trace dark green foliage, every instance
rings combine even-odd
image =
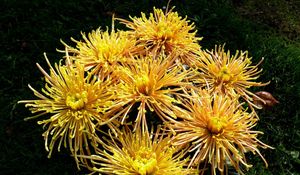
[[[47,70],[43,56],[43,52],[47,53],[50,62],[57,62],[63,54],[56,53],[56,49],[63,49],[60,39],[74,46],[70,38],[81,39],[80,32],[88,32],[101,26],[104,29],[111,26],[111,17],[113,13],[118,17],[126,18],[139,15],[141,11],[150,12],[153,6],[162,7],[166,5],[168,1],[158,0],[125,1],[91,0],[82,1],[76,0],[33,0],[29,1],[7,0],[2,0],[0,8],[0,82],[1,86],[0,93],[0,115],[0,175],[13,174],[50,174],[85,174],[76,169],[75,163],[66,150],[54,153],[52,158],[48,160],[44,145],[42,134],[42,126],[37,125],[35,120],[25,122],[23,119],[32,115],[23,105],[16,104],[18,100],[35,98],[27,86],[28,82],[38,90],[43,86],[41,74],[34,64],[38,62]],[[285,1],[273,0],[268,3],[256,0],[246,1],[208,1],[203,0],[179,1],[174,1],[170,4],[176,6],[175,10],[183,16],[187,15],[188,19],[195,23],[199,36],[205,38],[200,42],[203,48],[213,49],[215,44],[226,44],[225,48],[230,49],[233,53],[237,50],[248,50],[255,64],[264,56],[265,60],[261,66],[264,70],[259,80],[264,82],[271,81],[267,87],[252,89],[256,91],[264,90],[273,94],[281,103],[271,108],[258,111],[260,118],[259,125],[254,129],[262,131],[266,134],[258,137],[264,142],[274,147],[276,150],[260,150],[269,163],[269,169],[265,168],[262,160],[256,155],[248,154],[249,160],[254,166],[246,173],[250,175],[293,174],[299,174],[300,160],[300,118],[300,56],[299,29],[299,17],[300,5],[295,1]],[[254,13],[253,10],[259,7],[259,11],[264,13]],[[124,25],[116,24],[116,28],[124,28]],[[277,13],[273,13],[272,9],[277,9]]]

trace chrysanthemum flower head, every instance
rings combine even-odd
[[[193,23],[190,24],[186,17],[184,18],[180,17],[177,12],[173,12],[172,9],[165,12],[161,9],[154,8],[148,19],[145,13],[141,13],[142,17],[131,17],[132,21],[128,21],[123,19],[118,19],[123,23],[130,29],[129,33],[137,40],[138,45],[142,46],[151,54],[155,56],[162,52],[168,54],[174,52],[180,53],[179,58],[183,59],[188,63],[186,64],[192,63],[193,60],[188,60],[193,58],[192,53],[193,53],[200,49],[200,45],[197,43],[202,39],[196,36],[196,31],[193,29],[195,28]]]
[[[237,51],[235,55],[231,55],[229,51],[225,53],[224,46],[216,46],[215,50],[209,51],[201,51],[199,61],[200,59],[200,64],[198,64],[198,68],[200,69],[201,73],[198,80],[202,87],[207,87],[213,91],[221,93],[226,94],[234,98],[235,97],[240,96],[246,100],[250,105],[250,107],[255,106],[252,102],[254,96],[258,99],[263,100],[250,91],[249,92],[248,88],[256,86],[264,86],[270,83],[269,82],[265,83],[255,82],[262,70],[258,70],[258,66],[261,62],[256,65],[252,65],[251,57],[250,59],[247,52]]]
[[[84,67],[80,64],[74,63],[67,58],[67,64],[55,64],[55,67],[53,68],[45,55],[48,64],[50,68],[50,75],[38,64],[36,64],[45,77],[46,84],[41,93],[36,90],[29,85],[29,87],[39,99],[33,100],[23,100],[18,103],[27,103],[24,105],[37,115],[27,118],[27,119],[39,117],[44,115],[48,118],[38,121],[39,124],[43,125],[46,130],[43,134],[45,141],[45,148],[49,153],[48,157],[50,157],[56,146],[59,152],[62,144],[63,146],[68,148],[74,156],[78,164],[77,154],[90,154],[90,147],[96,148],[101,141],[96,134],[96,125],[109,122],[111,119],[104,115],[113,103],[112,99],[113,93],[109,89],[111,83],[109,79],[103,80],[89,73],[85,72]],[[108,125],[114,128],[114,125],[110,124]]]
[[[139,48],[135,45],[136,41],[131,38],[133,37],[128,37],[128,32],[122,31],[115,31],[113,26],[110,33],[109,30],[103,31],[99,28],[97,30],[90,32],[87,36],[82,32],[83,41],[76,41],[75,39],[71,39],[76,43],[76,48],[71,47],[64,43],[65,46],[68,47],[68,52],[70,52],[70,57],[74,60],[78,61],[79,63],[84,65],[86,70],[92,69],[94,73],[98,73],[101,75],[107,75],[111,73],[119,63],[132,61],[131,59],[138,49]]]
[[[116,113],[122,118],[120,122],[124,123],[128,113],[134,106],[138,105],[138,110],[135,121],[135,128],[142,127],[143,131],[147,130],[146,112],[155,112],[162,121],[173,120],[180,116],[184,116],[184,111],[177,106],[180,102],[175,97],[183,87],[192,85],[190,82],[183,81],[193,73],[190,71],[182,71],[182,69],[177,66],[172,65],[175,58],[168,58],[164,55],[162,55],[153,60],[151,56],[139,57],[133,65],[124,65],[118,72],[120,83],[118,87],[118,102],[124,107],[116,109]]]
[[[122,175],[137,175],[135,174],[144,175],[167,175],[180,174],[184,175],[195,174],[195,170],[187,167],[188,158],[184,158],[184,152],[177,147],[170,145],[170,135],[165,136],[165,134],[160,132],[160,128],[158,128],[156,132],[146,133],[138,129],[134,132],[128,129],[124,129],[121,135],[119,135],[117,139],[111,136],[110,140],[107,140],[108,143],[103,145],[104,150],[98,150],[97,154],[90,156],[82,156],[88,159],[91,159],[94,167],[89,168],[96,172],[107,174]]]
[[[210,164],[211,168],[211,174],[216,175],[216,171],[219,170],[223,174],[226,170],[227,165],[226,161],[229,161],[231,165],[235,168],[237,172],[242,173],[240,166],[243,165],[248,169],[253,165],[248,164],[246,160],[245,153],[250,151],[255,154],[257,153],[263,160],[267,167],[267,163],[257,147],[268,148],[272,148],[257,139],[257,135],[262,133],[262,132],[250,130],[256,125],[258,119],[255,116],[253,112],[249,113],[240,108],[236,98],[235,100],[225,95],[215,93],[211,96],[206,90],[202,90],[196,93],[192,91],[190,99],[184,103],[189,112],[190,117],[174,124],[173,127],[177,134],[173,140],[173,145],[180,145],[188,147],[188,151],[192,153],[192,157],[189,166],[197,165],[200,171],[203,164],[203,172],[207,164]]]

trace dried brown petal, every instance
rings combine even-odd
[[[253,103],[259,107],[263,108],[270,107],[274,106],[274,105],[279,103],[279,101],[274,98],[271,93],[264,91],[260,91],[255,93],[256,96],[253,97]]]

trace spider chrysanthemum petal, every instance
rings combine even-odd
[[[87,34],[82,33],[83,41],[76,41],[75,39],[71,39],[76,43],[76,48],[71,47],[64,43],[64,44],[68,49],[69,54],[70,52],[70,58],[77,61],[85,67],[85,70],[92,70],[92,72],[98,74],[102,76],[106,76],[113,73],[114,67],[119,65],[119,63],[130,62],[132,61],[132,56],[137,52],[138,48],[135,41],[132,37],[128,37],[128,32],[122,31],[115,31],[113,27],[110,33],[108,30],[104,31],[103,32],[100,28]]]
[[[25,107],[29,107],[32,113],[36,113],[36,115],[27,119],[44,116],[48,116],[37,123],[43,125],[46,131],[43,134],[45,141],[45,147],[48,152],[49,150],[49,158],[51,155],[56,146],[59,152],[62,145],[70,150],[78,164],[77,154],[90,154],[90,148],[96,148],[101,141],[96,132],[96,125],[111,120],[105,114],[108,109],[112,106],[113,102],[112,100],[113,94],[109,89],[111,83],[109,79],[103,80],[84,71],[84,67],[78,63],[74,63],[67,58],[68,64],[64,65],[60,64],[56,64],[53,68],[45,55],[48,64],[50,68],[50,75],[37,63],[38,67],[44,75],[46,84],[40,93],[29,85],[30,88],[39,99],[33,100],[23,100],[18,103],[25,103]]]
[[[256,118],[254,113],[249,113],[240,108],[237,101],[225,95],[215,93],[214,95],[210,95],[207,91],[203,90],[196,93],[193,90],[189,101],[188,99],[184,104],[190,113],[190,117],[174,124],[173,128],[177,134],[173,140],[173,145],[179,145],[188,147],[189,151],[193,155],[190,162],[190,166],[197,165],[199,169],[202,165],[206,166],[208,162],[211,166],[211,174],[216,175],[216,170],[219,170],[223,174],[226,170],[227,165],[226,161],[228,160],[233,167],[240,173],[242,174],[241,165],[244,165],[248,170],[252,165],[248,164],[246,160],[245,153],[249,151],[259,154],[267,166],[267,162],[261,154],[258,147],[267,148],[272,148],[257,139],[257,135],[263,133],[258,131],[253,131],[252,129],[256,124],[258,119]],[[206,169],[204,166],[202,170]]]
[[[263,101],[263,100],[249,90],[250,87],[260,86],[264,86],[270,83],[255,82],[262,70],[258,68],[259,63],[256,65],[252,65],[251,57],[248,57],[248,52],[237,51],[235,55],[231,55],[229,51],[225,53],[224,46],[216,46],[215,50],[209,51],[199,51],[200,54],[198,67],[201,73],[196,81],[200,84],[201,87],[205,87],[215,92],[226,94],[234,98],[240,96],[247,101],[252,109],[252,106],[257,107],[253,103],[253,96]]]
[[[136,62],[136,64],[130,65],[125,65],[119,71],[119,76],[120,83],[118,86],[118,101],[123,107],[115,109],[116,113],[121,117],[121,121],[123,124],[130,110],[136,105],[138,106],[138,111],[135,120],[135,128],[142,127],[143,131],[147,130],[146,112],[155,112],[159,118],[163,121],[175,120],[178,117],[186,115],[184,111],[177,105],[181,103],[176,98],[182,89],[182,87],[192,86],[191,82],[186,82],[185,79],[192,75],[193,70],[183,70],[179,67],[173,65],[173,60],[177,58],[165,58],[165,55],[161,55],[155,59],[149,56],[143,57],[139,57]]]
[[[180,17],[177,12],[173,12],[172,9],[164,13],[162,9],[156,9],[155,7],[153,13],[150,13],[148,19],[144,13],[141,14],[141,17],[131,17],[131,21],[120,19],[119,20],[127,26],[131,30],[127,31],[137,40],[137,45],[144,47],[147,52],[155,56],[163,52],[167,54],[174,53],[174,52],[178,54],[180,59],[184,61],[184,63],[189,65],[194,63],[194,53],[200,49],[200,45],[197,43],[203,38],[196,37],[195,25],[185,18]]]
[[[170,145],[170,135],[166,136],[158,128],[156,133],[144,133],[138,128],[134,133],[128,129],[124,130],[121,135],[116,138],[111,136],[107,143],[103,145],[104,149],[91,156],[83,156],[86,158],[92,160],[94,167],[89,168],[95,172],[98,172],[106,174],[123,175],[133,175],[137,174],[142,175],[167,175],[180,174],[184,175],[195,174],[196,170],[187,167],[188,158],[184,158],[184,151],[181,151],[176,147]]]

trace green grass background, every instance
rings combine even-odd
[[[22,104],[17,104],[18,100],[35,98],[27,86],[28,82],[37,89],[42,88],[43,84],[42,76],[35,64],[37,62],[47,69],[42,53],[47,52],[48,57],[52,63],[56,62],[63,56],[55,50],[64,48],[59,39],[74,46],[70,38],[80,39],[80,32],[88,32],[99,27],[111,26],[111,14],[115,13],[117,17],[139,16],[141,11],[146,12],[151,12],[153,6],[162,8],[168,2],[163,0],[142,0],[138,1],[104,0],[1,0],[0,13],[0,107],[0,175],[18,174],[29,175],[56,175],[83,174],[87,172],[77,170],[74,162],[66,150],[54,153],[51,159],[47,159],[47,153],[44,148],[44,141],[42,135],[43,129],[33,120],[26,122],[22,119],[32,115]],[[263,82],[272,81],[268,86],[252,90],[254,91],[265,90],[271,93],[281,102],[272,108],[259,111],[260,119],[259,123],[255,129],[262,131],[266,134],[258,137],[264,142],[274,147],[274,150],[260,150],[269,163],[269,168],[265,168],[263,162],[256,155],[248,154],[249,160],[254,166],[245,174],[252,175],[292,175],[300,174],[300,160],[299,156],[300,146],[300,113],[300,34],[300,0],[271,0],[267,1],[253,0],[234,0],[230,1],[220,0],[183,0],[179,1],[173,0],[171,6],[176,5],[175,9],[182,16],[187,15],[189,20],[195,23],[199,36],[205,37],[200,43],[203,48],[212,49],[214,45],[226,43],[226,49],[235,50],[248,50],[256,64],[263,56],[265,60],[262,65],[263,72],[259,80]],[[116,28],[122,29],[124,25],[116,24]]]

